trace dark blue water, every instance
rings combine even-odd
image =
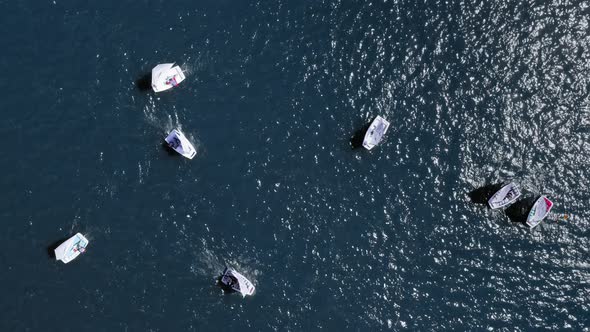
[[[589,212],[590,152],[590,5],[583,1],[286,1],[86,2],[57,0],[44,2],[2,1],[0,5],[3,78],[0,82],[1,137],[5,144],[0,160],[2,228],[0,326],[1,331],[76,331],[359,330],[588,330],[590,324]],[[176,90],[156,95],[142,89],[141,80],[158,62],[179,62],[188,77]],[[384,143],[371,152],[351,148],[351,138],[377,114],[393,123]],[[510,179],[518,182],[526,195],[508,211],[491,211],[482,203],[493,186]],[[214,281],[227,264],[251,278],[258,290],[253,297],[223,294]],[[89,251],[67,266],[49,256],[52,244],[80,231],[90,239]],[[199,153],[192,162],[169,153],[161,146],[167,131],[179,126],[195,144]],[[535,197],[546,193],[556,204],[547,221],[532,231],[520,223]]]

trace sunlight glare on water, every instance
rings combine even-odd
[[[590,308],[588,247],[590,156],[590,61],[589,6],[586,2],[482,1],[216,1],[144,4],[106,1],[95,4],[40,4],[6,3],[1,14],[7,34],[0,38],[10,50],[1,64],[9,81],[2,83],[4,118],[1,132],[9,144],[0,163],[4,169],[4,251],[21,253],[3,256],[5,284],[12,285],[5,294],[2,330],[58,330],[64,322],[94,330],[184,331],[233,330],[475,330],[588,329]],[[77,231],[90,235],[89,251],[67,267],[47,257],[45,249],[58,240]],[[177,62],[188,78],[174,90],[156,95],[141,82],[157,63]],[[490,210],[477,193],[506,181],[517,181],[524,195],[507,210]],[[228,264],[240,271],[256,285],[256,294],[246,298],[222,293],[214,281]],[[351,147],[351,142],[377,114],[392,122],[384,142],[371,151]],[[171,129],[179,127],[194,144],[198,155],[189,161],[165,150],[162,141]],[[521,222],[538,196],[547,195],[556,204],[546,220],[532,231]]]

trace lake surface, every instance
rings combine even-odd
[[[5,143],[0,159],[2,198],[2,267],[1,331],[260,331],[495,330],[518,331],[545,329],[589,330],[590,326],[589,198],[590,174],[590,5],[584,1],[217,1],[2,1],[0,109],[3,113],[0,135]],[[174,61],[181,65],[188,77],[177,89],[156,95],[143,84],[155,64]],[[221,292],[215,281],[226,265],[236,268],[256,284],[256,295],[246,298]],[[79,231],[91,240],[86,253],[66,266],[50,257],[52,246]],[[491,210],[484,204],[494,187],[511,180],[520,183],[524,197],[506,211]],[[383,143],[370,152],[354,146],[363,129],[378,114],[393,123]],[[194,142],[199,154],[191,161],[168,152],[161,143],[172,128],[179,128]],[[556,205],[542,225],[530,231],[521,221],[540,194],[548,195]]]

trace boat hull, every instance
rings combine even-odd
[[[493,209],[497,209],[502,208],[511,204],[517,200],[520,197],[521,193],[518,187],[515,183],[512,182],[504,186],[493,195],[488,201],[488,205]]]
[[[255,290],[255,286],[246,278],[241,274],[234,270],[229,268],[226,268],[221,278],[221,283],[226,287],[234,291],[240,293],[244,297],[249,295],[253,295]]]
[[[174,66],[174,63],[167,63],[165,64],[160,64],[153,68],[152,73],[152,88],[156,93],[168,90],[180,84],[185,78],[184,74],[179,66]]]
[[[381,116],[377,116],[373,121],[365,134],[362,145],[365,149],[370,150],[379,144],[382,140],[389,127],[390,123]]]
[[[553,206],[553,202],[545,196],[541,196],[535,203],[531,209],[527,218],[526,223],[530,228],[534,228],[540,224],[542,220],[544,220],[551,210]]]
[[[170,132],[170,134],[165,138],[165,142],[169,145],[168,146],[183,156],[189,159],[193,159],[196,155],[196,151],[194,147],[189,140],[185,137],[183,133],[176,129],[175,129]]]
[[[66,264],[70,262],[76,258],[85,251],[85,249],[89,242],[81,233],[77,233],[77,234],[68,239],[54,250],[56,260],[60,260]]]

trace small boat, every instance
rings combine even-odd
[[[176,86],[182,82],[185,78],[184,74],[179,66],[175,66],[174,63],[168,63],[164,64],[160,64],[154,67],[152,71],[152,87],[155,92],[159,92],[167,90],[172,88]]]
[[[236,271],[230,268],[226,268],[223,273],[220,279],[221,284],[226,288],[241,293],[243,297],[254,294],[255,289],[254,285],[247,279],[242,275]]]
[[[530,228],[534,228],[548,215],[554,203],[545,196],[541,196],[535,203],[531,209],[529,213],[527,218],[526,223]]]
[[[389,122],[380,116],[377,116],[373,121],[369,127],[364,137],[363,143],[362,145],[368,150],[370,150],[380,143],[388,128],[390,124]]]
[[[78,233],[77,234],[68,239],[54,250],[55,254],[56,260],[60,260],[67,264],[68,263],[77,257],[82,253],[84,253],[87,246],[89,242],[82,234]]]
[[[196,154],[196,151],[192,144],[188,140],[179,130],[175,129],[170,132],[170,133],[165,139],[166,143],[173,149],[180,154],[189,159],[193,159]]]
[[[515,201],[520,197],[521,193],[517,185],[513,182],[512,182],[502,187],[500,190],[499,190],[489,199],[488,204],[492,209],[496,209],[501,208],[513,203]]]

